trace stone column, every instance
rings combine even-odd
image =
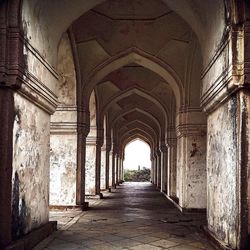
[[[249,244],[248,235],[249,222],[247,218],[249,213],[247,206],[249,202],[248,184],[249,176],[249,134],[250,94],[249,90],[250,80],[250,22],[249,1],[234,1],[235,7],[231,20],[228,20],[228,32],[221,42],[212,61],[208,63],[208,67],[203,69],[202,77],[203,85],[201,100],[201,105],[208,115],[207,128],[207,194],[208,204],[207,209],[208,231],[213,238],[231,249],[248,249]],[[245,11],[245,14],[237,15],[240,11]]]
[[[168,196],[176,198],[176,172],[177,154],[177,142],[176,135],[173,129],[169,129],[168,134],[167,142],[168,152],[168,161],[167,166],[168,164],[167,173],[168,178],[167,183],[167,192]]]
[[[122,182],[123,180],[124,174],[123,170],[124,172],[123,165],[123,156],[121,156],[120,159],[119,163],[120,165],[120,174],[119,181]]]
[[[152,152],[151,153],[150,157],[151,161],[151,183],[154,184],[154,158]]]
[[[119,185],[119,155],[117,152],[115,155],[115,181],[116,185]]]
[[[117,178],[116,176],[117,180],[117,181],[118,186],[120,183],[120,179],[121,173],[120,172],[121,168],[120,161],[120,154],[117,154],[116,163],[116,167],[117,171],[116,174]]]
[[[107,168],[106,164],[107,164],[106,158],[107,154],[106,151],[107,153],[106,147],[104,144],[101,149],[101,178],[101,182],[100,186],[101,190],[105,190],[107,185],[106,182],[107,184]]]
[[[77,131],[77,109],[76,105],[61,104],[57,108],[55,113],[51,116],[50,123],[50,202],[49,204],[51,208],[74,207],[79,204],[76,197],[78,192],[77,183],[77,155],[82,153],[77,148],[79,144],[81,148],[82,138],[82,133],[84,132]],[[78,142],[78,137],[81,139]]]
[[[110,153],[111,147],[110,142],[107,138],[106,151],[106,189],[110,189],[108,188],[111,187],[112,183],[110,182],[112,182],[112,178],[111,173],[112,173],[111,169],[110,160]]]
[[[14,120],[13,118],[15,113],[14,110],[14,105],[13,90],[9,88],[0,88],[0,115],[1,113],[0,124],[1,129],[0,132],[0,156],[1,160],[0,167],[0,181],[1,185],[0,194],[0,230],[0,248],[3,248],[11,242],[11,212],[12,182],[12,172],[13,138],[13,124]]]
[[[76,180],[76,204],[80,206],[82,206],[82,208],[88,207],[88,204],[89,203],[85,202],[85,192],[86,184],[85,186],[86,178],[85,162],[86,160],[86,139],[89,132],[89,112],[85,109],[82,107],[78,107],[77,118],[77,159]]]
[[[97,180],[96,176],[97,176],[96,170],[96,166],[97,146],[97,141],[96,132],[93,131],[96,130],[96,127],[92,127],[91,129],[90,127],[90,132],[87,137],[86,140],[86,151],[85,170],[86,179],[85,186],[85,194],[88,195],[94,195],[98,194],[95,192],[97,191],[96,186]],[[92,130],[92,134],[91,132]]]
[[[154,160],[153,162],[154,164],[154,185],[157,186],[157,173],[158,175],[157,170],[157,155],[154,151],[154,158],[153,156]]]
[[[112,148],[109,152],[109,187],[112,187],[114,183],[113,176],[114,176],[113,173],[114,172],[113,169],[113,151]]]
[[[178,135],[177,144],[177,196],[179,199],[179,205],[183,208],[187,209],[192,208],[201,209],[205,209],[207,200],[206,187],[207,185],[206,170],[206,116],[198,109],[196,110],[192,109],[192,110],[179,113],[179,124],[177,127],[177,137]]]
[[[161,145],[161,192],[166,192],[167,194],[167,188],[168,172],[168,152],[167,147],[164,142],[164,144]]]
[[[101,150],[103,142],[103,138],[98,135],[96,143],[96,168],[95,185],[95,189],[96,187],[95,193],[96,195],[100,195],[102,198],[101,189]]]
[[[157,180],[156,185],[157,183],[157,188],[161,189],[161,153],[159,149],[158,148],[156,152],[157,162]]]
[[[111,154],[113,155],[111,155],[112,159],[112,186],[115,187],[116,187],[116,157],[115,146],[113,143],[112,148],[113,149]]]
[[[85,201],[85,167],[86,147],[86,140],[87,134],[88,132],[84,129],[80,129],[79,127],[78,131],[77,142],[77,158],[76,183],[76,204],[80,206],[87,207],[88,205]]]

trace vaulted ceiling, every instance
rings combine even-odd
[[[98,108],[97,123],[103,123],[104,116],[107,117],[108,127],[112,130],[117,144],[121,144],[136,136],[145,138],[153,147],[164,141],[167,128],[175,125],[176,114],[182,106],[199,107],[200,79],[202,60],[198,40],[195,34],[188,24],[175,12],[162,1],[158,0],[145,1],[139,0],[120,0],[114,1],[108,0],[98,5],[75,20],[70,29],[75,41],[83,91],[84,98],[88,99],[94,88]]]

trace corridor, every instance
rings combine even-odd
[[[75,249],[105,249],[109,250],[114,249],[129,249],[154,250],[161,249],[182,250],[215,249],[208,245],[203,235],[199,233],[200,225],[204,224],[206,220],[204,215],[181,214],[166,198],[149,183],[141,183],[134,182],[130,183],[124,183],[115,189],[112,189],[112,193],[104,193],[104,199],[100,200],[92,200],[90,210],[78,214],[78,221],[69,226],[59,230],[41,244],[36,249],[66,250]]]

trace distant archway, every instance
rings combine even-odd
[[[125,146],[124,161],[124,180],[127,181],[149,181],[150,179],[151,165],[150,154],[151,150],[149,144],[139,138],[136,138],[130,142]],[[127,173],[132,170],[136,170],[142,174],[130,178],[126,173]]]

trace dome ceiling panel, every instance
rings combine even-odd
[[[123,109],[124,109],[129,106],[136,106],[140,107],[140,106],[146,109],[150,109],[150,108],[155,105],[150,101],[145,98],[140,96],[137,94],[132,94],[118,101],[117,104]]]
[[[165,4],[160,1],[156,1],[134,0],[118,0],[120,1],[114,0],[116,1],[107,1],[102,4],[98,5],[94,10],[102,15],[109,17],[107,18],[116,19],[155,19],[169,12],[170,12],[170,10]]]
[[[114,116],[114,114],[118,113],[123,110],[122,109],[119,105],[118,105],[116,103],[113,105],[112,106],[108,111],[108,114],[111,120]]]
[[[140,103],[136,105],[130,102],[129,99],[125,100],[121,106],[119,105],[124,113],[125,113],[129,110],[133,110],[137,109],[142,110],[153,116],[163,125],[164,125],[164,115],[158,107],[151,102],[146,100],[145,98],[138,97],[134,100],[137,102],[137,101]],[[121,112],[118,113],[112,112],[112,118],[114,118],[121,114]],[[127,119],[126,115],[125,114],[125,119]],[[140,100],[142,101],[139,101],[137,99],[137,98]],[[147,104],[143,104],[147,102]],[[136,120],[136,118],[133,119]],[[131,113],[130,114],[131,116]]]
[[[119,89],[124,90],[129,88],[133,86],[138,86],[150,91],[154,88],[156,82],[160,81],[164,81],[160,76],[150,70],[140,66],[127,66],[113,72],[104,78],[104,80],[108,80],[113,82]]]
[[[107,82],[103,82],[96,87],[99,99],[100,105],[101,106],[103,106],[109,99],[112,96],[119,92],[120,90],[115,84],[110,81],[105,81]]]
[[[132,10],[133,5],[138,5],[138,1],[133,0],[131,5],[126,4],[127,1],[106,1],[102,6],[102,13],[98,10],[99,6],[93,10],[86,13],[73,24],[73,29],[77,43],[85,42],[91,39],[95,38],[110,55],[114,55],[132,47],[137,47],[155,56],[169,41],[179,41],[188,32],[192,32],[185,22],[178,15],[171,11],[160,1],[144,1],[137,10],[137,7]],[[123,14],[125,16],[131,16],[133,11],[137,11],[141,12],[139,20],[135,18],[123,20],[112,20],[104,10],[115,13],[117,11],[109,8],[114,5],[115,5],[118,12]],[[156,19],[148,20],[148,13],[155,10],[158,17]],[[158,14],[158,10],[153,7],[149,8],[150,4],[162,6],[161,10]],[[82,27],[85,27],[83,32]],[[143,13],[146,15],[143,17]]]
[[[78,50],[78,54],[79,62],[81,66],[81,75],[84,77],[86,77],[89,72],[99,63],[104,61],[110,57],[100,44],[95,40],[91,40],[86,42],[78,44],[77,48]]]
[[[123,131],[128,131],[133,129],[133,126],[146,127],[154,132],[154,133],[156,136],[159,132],[159,128],[155,121],[148,116],[137,111],[136,110],[135,114],[130,114],[130,113],[126,115],[126,118],[123,117],[125,116],[120,117],[118,120],[117,119],[113,125],[116,131],[119,131],[119,133]]]

